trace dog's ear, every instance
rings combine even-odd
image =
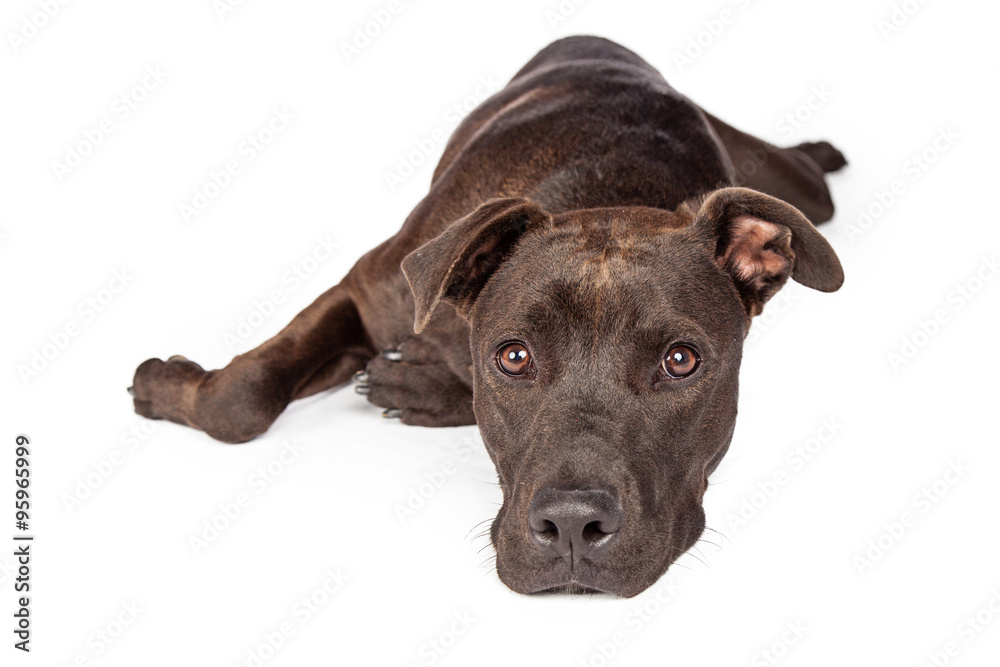
[[[467,313],[479,292],[494,271],[513,249],[525,231],[548,221],[551,217],[534,203],[522,198],[501,198],[488,201],[466,216],[454,222],[439,235],[416,249],[404,258],[401,265],[413,293],[415,304],[414,332],[420,333],[430,320],[436,307],[441,300],[448,300],[463,316]]]
[[[730,187],[715,191],[706,196],[697,213],[693,227],[711,246],[716,262],[731,276],[749,315],[754,316],[760,313],[768,299],[782,287],[789,277],[806,286],[825,292],[837,291],[844,281],[842,267],[832,247],[800,211],[786,202],[747,188]]]

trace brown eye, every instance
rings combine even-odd
[[[500,369],[505,373],[512,376],[517,376],[525,374],[531,368],[531,357],[526,347],[520,343],[510,343],[503,346],[499,351],[497,355],[497,363]]]
[[[671,348],[665,356],[661,364],[663,370],[670,378],[683,378],[692,374],[698,366],[700,361],[696,352],[691,348],[685,345],[678,345]]]

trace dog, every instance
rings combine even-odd
[[[416,206],[397,234],[363,256],[340,283],[319,297],[274,338],[211,372],[180,356],[141,363],[130,388],[137,414],[192,426],[225,443],[245,442],[264,432],[291,401],[351,382],[388,417],[421,426],[478,425],[498,474],[504,502],[490,529],[499,579],[519,593],[599,591],[629,598],[649,587],[700,537],[706,523],[702,503],[708,479],[730,446],[735,423],[742,345],[752,319],[789,278],[822,292],[837,291],[844,279],[837,255],[812,224],[830,220],[834,209],[824,175],[847,164],[841,153],[825,141],[781,149],[730,127],[672,89],[655,69],[629,50],[601,37],[571,37],[554,42],[535,56],[498,92],[465,117],[447,144],[426,197]]]

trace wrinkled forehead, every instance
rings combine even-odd
[[[552,228],[524,237],[513,254],[502,264],[481,293],[475,311],[475,325],[487,324],[491,328],[525,329],[561,335],[568,331],[586,332],[598,336],[647,332],[654,336],[675,335],[707,335],[707,330],[742,339],[743,311],[734,287],[714,262],[707,248],[666,215],[647,224],[636,224],[635,220],[616,216],[611,210],[582,219],[563,216]]]

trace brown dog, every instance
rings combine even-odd
[[[576,37],[557,41],[538,54],[499,92],[470,114],[451,136],[429,190],[396,235],[361,258],[342,282],[317,299],[273,339],[212,372],[180,357],[148,360],[137,368],[132,391],[137,413],[189,425],[225,442],[243,442],[263,433],[291,401],[346,383],[358,372],[358,392],[408,425],[442,426],[477,423],[499,474],[504,503],[492,527],[499,577],[515,591],[598,590],[631,597],[652,584],[700,536],[705,524],[701,504],[708,477],[727,451],[734,428],[742,344],[751,320],[788,278],[824,292],[839,289],[844,275],[832,249],[806,218],[823,223],[834,213],[824,174],[846,164],[840,153],[826,142],[779,149],[731,128],[675,92],[649,64],[621,46],[600,38]]]

